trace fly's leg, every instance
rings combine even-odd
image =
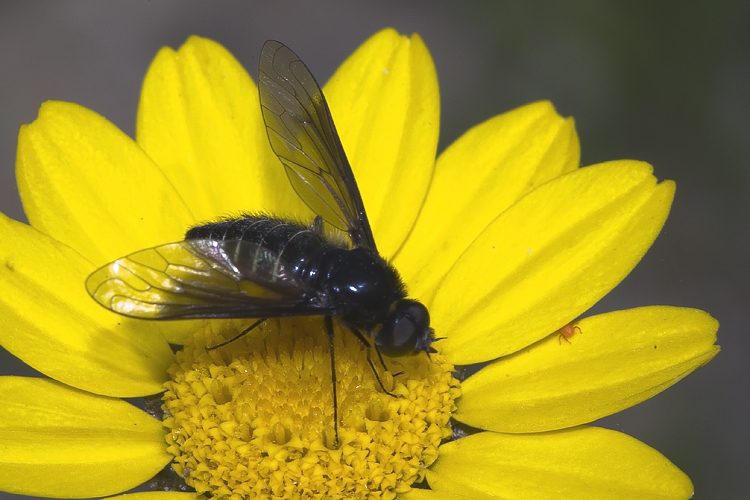
[[[265,321],[268,318],[263,318],[258,320],[250,326],[239,333],[230,339],[210,347],[205,347],[205,351],[209,352],[225,346],[232,343],[246,335]]]
[[[337,450],[339,445],[338,428],[338,413],[337,390],[337,382],[335,362],[334,343],[334,330],[331,316],[325,316],[325,322],[326,328],[329,338],[329,343],[331,367],[331,375],[333,390],[334,423],[335,441],[335,447]]]
[[[375,366],[371,358],[371,345],[357,329],[350,327],[350,331],[356,336],[366,349],[368,363],[377,381],[383,392],[393,397],[397,397],[396,395],[387,390],[384,386]],[[375,347],[377,353],[381,363],[386,371],[388,370],[386,366],[379,350]]]
[[[385,371],[390,371],[385,363],[381,353],[377,346],[374,347],[376,353],[377,353],[379,360],[382,366]],[[393,373],[394,378],[404,373],[403,371],[399,371],[401,372]],[[369,352],[368,354],[368,360],[369,358]],[[389,394],[388,391],[384,391]],[[382,388],[382,383],[381,386]]]

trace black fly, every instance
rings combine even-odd
[[[393,357],[420,352],[435,352],[430,344],[435,340],[425,305],[406,297],[406,289],[397,271],[378,253],[359,190],[334,125],[326,100],[311,73],[291,49],[276,41],[266,41],[260,55],[258,82],[261,107],[270,145],[282,164],[297,195],[318,215],[309,226],[270,215],[246,215],[190,228],[184,240],[136,252],[102,267],[91,274],[85,284],[90,295],[105,308],[127,316],[149,319],[231,318],[259,318],[243,335],[269,317],[324,316],[330,346],[334,404],[334,428],[338,442],[338,424],[332,317],[336,317],[369,348],[371,337],[377,350]],[[325,236],[324,222],[349,234],[351,246]]]

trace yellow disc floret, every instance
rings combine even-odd
[[[384,393],[368,363],[366,349],[354,335],[338,325],[334,336],[338,405],[338,448],[335,443],[333,392],[328,336],[321,318],[295,318],[291,319],[269,319],[244,337],[215,350],[205,350],[237,334],[250,323],[238,321],[203,322],[177,357],[163,398],[169,450],[175,457],[173,467],[199,493],[209,493],[215,497],[236,499],[265,498],[322,498],[391,499],[423,478],[426,467],[435,461],[441,441],[451,435],[450,417],[461,390],[452,375],[453,367],[439,355],[416,355],[380,360],[372,348],[371,357],[383,385],[392,395]]]

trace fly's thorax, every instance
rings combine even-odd
[[[340,249],[331,249],[322,254],[318,269],[318,283],[329,295],[336,312],[345,322],[369,331],[384,320],[393,303],[405,297],[405,290],[397,271],[376,253],[365,249],[357,248],[352,250]]]

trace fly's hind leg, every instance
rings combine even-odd
[[[225,346],[234,342],[243,337],[249,333],[254,329],[264,322],[268,318],[263,318],[258,320],[247,328],[243,330],[239,333],[230,339],[210,347],[205,347],[205,351],[209,352]]]

